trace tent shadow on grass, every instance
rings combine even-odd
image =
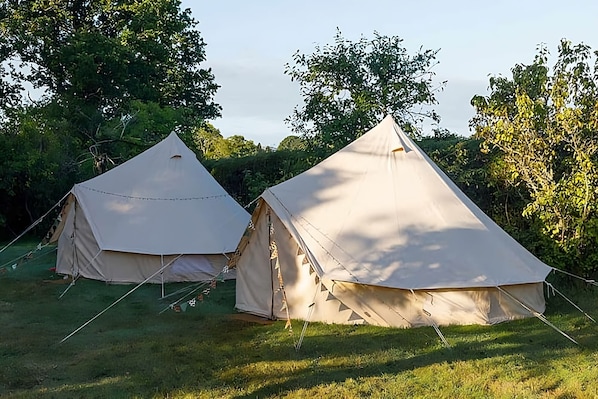
[[[302,322],[294,321],[294,339],[284,328],[284,322],[262,325],[230,318],[234,289],[228,282],[216,289],[203,307],[182,314],[168,313],[158,316],[152,315],[157,287],[147,286],[142,292],[62,345],[54,345],[74,322],[89,316],[90,305],[100,308],[127,288],[88,281],[76,287],[66,302],[55,303],[25,302],[25,295],[4,316],[21,319],[19,324],[9,328],[0,348],[3,357],[11,360],[12,368],[4,368],[0,375],[0,393],[9,397],[28,397],[9,392],[26,392],[37,397],[77,397],[84,395],[114,397],[149,396],[164,397],[187,393],[244,398],[273,396],[329,384],[339,384],[350,379],[364,379],[389,375],[399,375],[434,366],[449,368],[464,362],[479,362],[488,367],[518,367],[524,379],[550,373],[546,358],[556,361],[572,352],[585,352],[597,349],[595,326],[584,322],[582,316],[557,309],[553,316],[561,324],[579,326],[574,332],[585,347],[575,347],[548,327],[532,319],[492,326],[447,327],[442,329],[454,348],[443,348],[432,328],[426,327],[408,330],[367,326],[335,326],[316,323],[309,325],[302,350],[296,352],[292,346]],[[57,289],[52,284],[37,284],[27,291],[48,298]],[[45,332],[26,337],[26,328]],[[21,280],[15,290],[29,283]],[[104,297],[96,296],[101,288]]]
[[[157,358],[168,364],[178,364],[174,372],[178,386],[170,388],[175,392],[187,389],[193,390],[204,384],[208,387],[217,381],[229,387],[261,386],[255,390],[235,397],[260,397],[288,392],[299,388],[306,389],[324,384],[341,383],[349,378],[365,378],[411,371],[433,365],[445,364],[449,367],[456,362],[483,361],[491,365],[510,366],[511,361],[524,370],[527,378],[545,375],[549,366],[543,360],[548,352],[551,358],[557,359],[560,352],[587,350],[576,348],[549,328],[532,319],[489,327],[470,326],[466,327],[448,327],[443,330],[454,344],[452,349],[442,348],[432,328],[427,327],[411,330],[389,329],[366,326],[331,326],[319,324],[310,325],[303,350],[294,352],[291,339],[283,329],[283,322],[270,326],[258,326],[244,321],[233,321],[218,315],[211,321],[209,315],[199,315],[198,323],[210,324],[215,331],[222,331],[221,335],[202,343],[197,341],[205,337],[198,328],[198,335],[179,334]],[[115,345],[98,350],[94,357],[95,361],[87,366],[94,379],[111,379],[114,384],[123,384],[134,390],[142,382],[143,368],[127,375],[115,376],[110,369],[97,368],[93,363],[106,364],[113,358],[125,359],[139,346],[148,345],[142,342],[125,344],[121,333],[114,333]],[[582,322],[582,328],[575,332],[577,336],[590,336],[593,326]],[[162,393],[170,389],[167,385],[155,387]],[[185,373],[196,376],[189,381],[183,377]],[[596,346],[594,341],[586,339],[586,344]],[[219,365],[219,359],[228,359],[224,365]],[[147,373],[157,372],[154,365]],[[157,351],[151,347],[141,352]],[[104,334],[112,335],[104,327]],[[296,363],[289,370],[288,363]],[[271,336],[280,336],[276,341]],[[135,338],[134,333],[127,341]]]
[[[73,329],[129,290],[130,286],[108,285],[97,281],[81,280],[60,302],[56,299],[65,286],[42,282],[50,276],[49,265],[42,264],[31,269],[24,266],[0,280],[0,323],[3,327],[0,343],[0,396],[8,398],[50,397],[173,397],[185,395],[211,397],[273,397],[302,390],[335,389],[352,381],[370,381],[375,392],[382,392],[397,379],[417,378],[412,386],[426,383],[419,380],[424,373],[444,372],[446,377],[465,368],[478,369],[470,379],[478,384],[507,375],[507,383],[546,378],[546,389],[559,389],[557,369],[570,369],[568,376],[583,381],[582,367],[597,373],[595,354],[598,350],[596,327],[560,298],[548,300],[547,318],[581,342],[580,348],[575,346],[548,327],[533,318],[492,326],[455,326],[441,328],[453,348],[445,350],[432,328],[425,327],[407,330],[369,326],[310,324],[301,350],[297,353],[292,346],[299,335],[302,322],[293,320],[294,336],[285,331],[283,320],[268,326],[232,319],[235,291],[233,282],[220,283],[201,306],[183,313],[168,312],[157,316],[163,304],[157,300],[160,290],[158,286],[145,286],[62,345],[55,344]],[[597,294],[579,291],[572,298],[592,314]],[[167,293],[177,286],[167,286]]]
[[[204,334],[194,337],[187,334],[177,336],[160,351],[155,343],[140,341],[131,336],[125,339],[119,332],[120,341],[114,340],[114,344],[104,343],[86,351],[83,357],[92,361],[85,361],[76,354],[67,367],[77,367],[88,377],[84,380],[73,381],[65,385],[57,384],[38,391],[42,398],[43,394],[80,395],[93,387],[110,395],[118,391],[123,394],[147,392],[152,384],[155,393],[166,396],[186,391],[195,392],[199,389],[211,389],[217,384],[232,388],[260,385],[256,390],[231,396],[239,398],[267,397],[326,384],[341,383],[350,378],[355,379],[399,374],[437,364],[451,367],[453,363],[484,360],[490,365],[501,364],[508,367],[512,362],[525,369],[526,378],[546,375],[550,366],[540,361],[545,350],[553,354],[567,350],[576,350],[546,327],[540,327],[528,320],[513,327],[499,327],[500,333],[495,335],[490,330],[498,327],[460,329],[446,332],[450,339],[455,339],[455,333],[465,338],[450,349],[441,347],[432,329],[427,327],[411,330],[386,329],[363,326],[336,326],[333,333],[319,334],[323,330],[328,330],[330,326],[316,325],[311,327],[317,335],[309,334],[303,351],[295,352],[289,339],[275,346],[264,341],[263,337],[281,333],[282,323],[258,327],[246,322],[233,321],[219,317],[215,322],[224,333],[218,338],[202,345],[197,342]],[[129,359],[134,352],[154,352],[157,357],[142,364],[131,364]],[[234,342],[240,331],[249,332],[248,339],[240,344]],[[117,368],[109,366],[116,358],[120,364]],[[284,367],[288,363],[296,363],[295,368]],[[225,364],[218,364],[221,359],[229,359]]]
[[[543,377],[550,373],[551,363],[544,361],[548,357],[558,362],[559,353],[574,352],[590,354],[598,348],[594,336],[595,326],[587,322],[575,332],[586,346],[575,347],[548,327],[530,319],[496,326],[445,327],[444,332],[453,345],[450,349],[442,347],[432,328],[423,327],[412,330],[388,329],[384,331],[363,326],[345,327],[355,332],[346,335],[346,330],[340,334],[328,335],[316,335],[308,334],[301,352],[291,355],[297,361],[308,361],[310,366],[281,375],[278,371],[260,374],[257,378],[251,375],[244,375],[244,384],[255,384],[257,380],[266,381],[259,389],[236,397],[241,398],[265,397],[287,393],[299,389],[309,389],[320,385],[339,384],[349,379],[363,379],[404,373],[434,365],[444,365],[449,368],[456,363],[480,361],[488,367],[510,367],[512,363],[524,370],[525,378]],[[265,361],[284,361],[288,353],[280,351],[265,355]],[[364,343],[372,340],[377,342],[373,345]],[[356,359],[360,363],[351,363]],[[326,328],[311,326],[310,328]],[[362,328],[365,332],[359,333]]]

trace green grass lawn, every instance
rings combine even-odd
[[[443,327],[442,331],[453,348],[445,349],[432,328],[404,330],[367,326],[309,325],[301,350],[295,351],[293,344],[299,337],[303,323],[294,320],[292,336],[282,322],[265,325],[234,319],[234,282],[220,283],[201,304],[180,313],[169,311],[159,314],[166,304],[159,300],[161,287],[154,285],[143,286],[64,343],[59,341],[133,287],[86,280],[79,281],[59,301],[58,296],[68,287],[51,270],[55,258],[51,253],[0,275],[0,398],[295,398],[312,397],[349,398],[359,397],[394,398],[598,398],[598,327],[560,298],[549,298],[548,320],[573,336],[581,345],[577,346],[535,318],[492,326]],[[598,288],[583,290],[560,287],[596,319]],[[0,265],[30,248],[22,244],[0,254]],[[180,288],[180,283],[166,286],[167,293]]]

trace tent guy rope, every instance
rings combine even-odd
[[[20,235],[15,238],[10,242],[0,249],[0,253],[1,253],[21,238],[37,225],[43,221],[45,217],[49,215],[69,194],[70,193],[67,193],[54,205],[44,214],[23,231]]]
[[[59,343],[63,343],[78,332],[84,328],[103,314],[128,296],[135,291],[152,278],[157,275],[170,266],[178,259],[183,255],[181,254],[176,257],[161,268],[155,272],[119,298],[103,310],[90,319],[61,340]]]
[[[566,338],[577,345],[580,345],[577,341],[563,331],[561,330],[548,320],[545,316],[538,312],[532,309],[515,297],[499,286],[496,287],[496,288],[521,306],[528,311],[534,316],[553,329],[558,332]]]
[[[545,284],[553,291],[557,293],[563,298],[571,305],[574,307],[583,314],[589,319],[593,322],[596,323],[596,321],[587,313],[571,300],[568,298],[552,284],[548,282],[545,281]]]

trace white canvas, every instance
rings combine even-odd
[[[234,251],[249,219],[249,214],[222,188],[178,137],[174,132],[166,139],[121,165],[92,179],[75,185],[71,191],[70,205],[66,207],[60,231],[57,266],[58,272],[113,282],[141,282],[166,263],[163,258],[170,259],[182,255],[168,271],[151,281],[193,281],[217,274],[226,263],[227,254]]]
[[[284,317],[275,307],[279,281],[266,276],[273,274],[268,248],[269,241],[274,240],[278,247],[280,268],[291,312],[295,317],[304,318],[311,303],[315,303],[311,320],[330,322],[365,322],[382,325],[409,326],[428,324],[488,324],[531,315],[518,301],[541,313],[545,310],[541,284],[552,269],[531,254],[484,214],[417,146],[389,116],[377,126],[349,145],[304,173],[268,189],[262,194],[260,206],[253,216],[255,228],[247,240],[242,241],[237,261],[237,309],[271,317]],[[316,287],[327,294],[319,301]],[[516,301],[497,288],[516,294]],[[280,250],[296,245],[296,253]],[[352,310],[342,317],[339,309]],[[330,301],[339,303],[330,308]],[[270,231],[263,224],[273,226]]]

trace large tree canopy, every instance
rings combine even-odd
[[[44,93],[40,104],[56,103],[61,114],[54,117],[68,117],[75,134],[79,134],[85,146],[95,145],[113,130],[107,126],[109,120],[127,118],[139,111],[139,104],[155,104],[162,109],[175,109],[179,115],[174,124],[186,126],[196,125],[197,121],[219,116],[220,108],[212,99],[218,87],[210,70],[199,68],[205,58],[205,44],[196,28],[197,22],[192,18],[189,10],[181,11],[179,0],[122,0],[114,1],[26,0],[5,3],[1,11],[0,30],[3,34],[0,50],[0,55],[9,68],[12,81],[22,87],[26,85]],[[8,83],[4,78],[5,92]]]
[[[410,55],[399,37],[384,36],[375,32],[373,40],[362,38],[354,43],[344,38],[338,30],[333,45],[317,46],[313,54],[307,55],[296,52],[293,57],[294,65],[287,64],[285,73],[298,82],[305,102],[301,108],[297,108],[288,120],[295,132],[311,140],[312,146],[331,152],[341,148],[378,123],[384,116],[391,114],[406,131],[415,132],[417,124],[427,117],[438,121],[439,117],[429,106],[436,103],[432,78],[437,51],[427,50]]]
[[[502,77],[490,77],[491,94],[487,97],[475,96],[471,101],[477,113],[471,122],[476,131],[476,135],[484,140],[487,148],[496,148],[501,151],[505,167],[512,183],[524,185],[529,193],[529,201],[523,213],[541,222],[545,232],[569,255],[573,264],[569,265],[571,269],[589,272],[597,270],[598,222],[598,75],[595,56],[587,45],[574,45],[564,39],[560,44],[556,62],[551,70],[547,64],[549,52],[542,46],[531,65],[516,65],[512,70],[512,78]]]
[[[10,73],[6,63],[11,54],[11,49],[9,45],[8,37],[6,28],[3,23],[7,18],[8,14],[8,2],[4,2],[0,3],[0,118],[5,117],[4,109],[7,107],[13,106],[18,103],[20,87],[16,82],[9,80]]]
[[[197,23],[191,16],[190,10],[180,11],[180,0],[127,0],[113,1],[28,0],[8,3],[1,26],[11,53],[4,56],[25,68],[13,70],[13,78],[19,82],[28,82],[35,88],[45,89],[51,97],[56,96],[66,103],[76,102],[92,106],[108,116],[120,115],[131,99],[157,103],[163,106],[184,107],[191,117],[210,118],[219,115],[219,107],[210,100],[217,89],[210,71],[198,67],[205,59],[205,44],[195,27]]]

